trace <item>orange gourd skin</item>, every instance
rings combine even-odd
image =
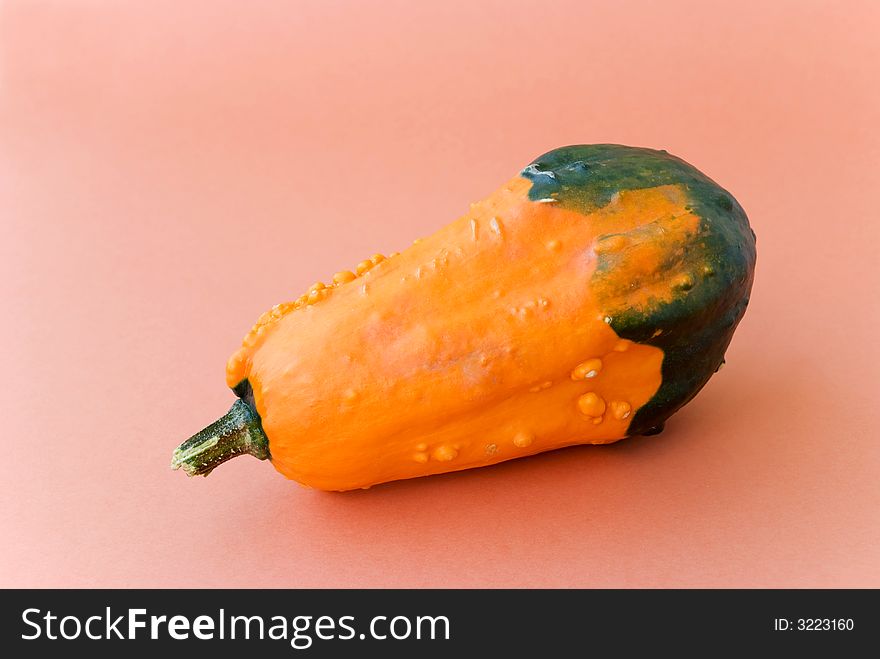
[[[552,199],[530,199],[533,181],[518,175],[448,226],[390,258],[374,257],[292,302],[279,305],[263,315],[227,364],[227,383],[234,388],[247,381],[269,445],[270,460],[280,473],[305,485],[326,490],[349,490],[394,480],[483,466],[574,444],[605,444],[628,436],[633,418],[660,390],[663,378],[664,349],[622,338],[613,330],[612,317],[621,308],[646,311],[674,301],[693,284],[694,273],[709,268],[691,246],[701,239],[701,217],[692,210],[686,185],[667,184],[619,191],[601,206],[582,213]],[[617,257],[613,271],[596,272],[602,257]]]

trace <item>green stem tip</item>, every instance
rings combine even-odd
[[[206,476],[216,467],[226,461],[243,454],[249,454],[261,460],[270,458],[268,440],[262,429],[259,417],[244,400],[237,400],[225,415],[184,442],[174,452],[171,465],[174,470],[181,468],[190,476],[202,475]]]

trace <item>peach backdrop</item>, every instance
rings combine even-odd
[[[6,367],[0,481],[0,586],[515,586],[880,586],[880,445],[878,441],[878,145],[880,4],[873,2],[324,2],[4,2],[0,8],[0,282]],[[491,468],[400,483],[343,495],[306,490],[281,478],[269,464],[243,458],[198,481],[168,469],[173,446],[226,410],[232,399],[222,376],[226,359],[262,310],[376,251],[395,251],[453,219],[544,150],[577,142],[614,142],[662,148],[689,160],[733,192],[748,212],[758,236],[758,272],[751,306],[729,352],[727,366],[660,437],[634,439],[611,447],[575,448]]]

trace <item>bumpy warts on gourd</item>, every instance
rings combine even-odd
[[[269,459],[282,474],[306,485],[329,490],[350,490],[388,481],[481,466],[574,444],[605,444],[632,435],[658,433],[667,418],[693,397],[722,364],[724,353],[747,304],[754,271],[755,241],[744,212],[732,196],[695,168],[665,152],[612,145],[570,146],[546,153],[452,224],[387,258],[379,253],[312,286],[295,300],[277,305],[261,316],[227,364],[227,383],[240,398],[228,415],[180,445],[172,463],[191,474],[207,474],[220,463],[243,452]]]

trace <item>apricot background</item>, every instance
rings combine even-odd
[[[0,466],[0,586],[631,587],[880,586],[880,456],[878,398],[878,250],[880,5],[873,2],[433,2],[106,2],[55,2],[0,4],[0,345],[4,346],[3,455]],[[727,365],[660,436],[565,450],[490,468],[397,483],[343,496],[302,489],[257,460],[236,459],[207,479],[190,480],[167,467],[174,445],[227,410],[233,396],[224,386],[224,362],[261,311],[373,253],[395,251],[452,220],[539,154],[562,144],[612,142],[666,149],[696,165],[732,192],[747,210],[758,237],[758,269],[751,305],[728,353]]]

